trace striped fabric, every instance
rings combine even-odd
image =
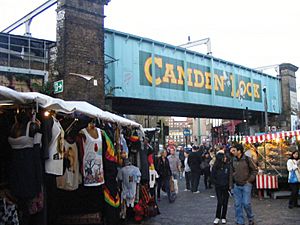
[[[300,139],[300,130],[295,130],[297,131],[285,131],[274,133],[263,134],[254,136],[237,136],[239,135],[233,136],[229,136],[229,141],[253,143],[260,143],[265,141],[269,141],[279,139],[283,139],[287,137],[294,137],[296,136],[299,141]]]
[[[257,175],[256,176],[256,185],[257,189],[278,189],[278,176],[274,175],[259,174]]]

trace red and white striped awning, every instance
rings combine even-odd
[[[284,139],[287,137],[291,138],[296,136],[299,137],[300,137],[300,130],[296,130],[294,131],[285,131],[274,133],[270,133],[252,136],[231,136],[229,137],[229,141],[233,141],[249,143],[260,143],[265,141],[269,141],[279,139]]]
[[[257,175],[256,176],[256,185],[257,189],[278,189],[278,176],[276,175],[269,175],[263,174],[259,174]]]

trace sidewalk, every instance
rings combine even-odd
[[[159,203],[158,202],[161,214],[155,217],[148,219],[141,224],[146,225],[212,225],[215,217],[216,199],[214,189],[204,190],[203,177],[201,177],[200,184],[200,194],[194,194],[190,192],[184,192],[184,179],[179,181],[179,193],[175,202],[176,203],[169,204],[166,197],[162,197]],[[255,215],[255,220],[257,225],[300,225],[300,208],[288,209],[288,199],[268,199],[258,200],[258,198],[252,198],[252,205]],[[233,199],[230,198],[228,207],[227,220],[228,225],[235,225]]]

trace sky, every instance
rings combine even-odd
[[[285,63],[292,63],[300,68],[300,0],[294,0],[188,0],[112,0],[105,8],[105,27],[175,45],[180,45],[188,42],[188,35],[193,42],[207,37],[211,38],[212,56],[251,68],[255,68]],[[0,30],[2,30],[47,0],[0,0],[1,9]],[[55,7],[52,7],[34,19],[31,26],[31,32],[33,37],[52,40],[56,40],[56,16]],[[296,73],[298,88],[298,101],[300,101],[300,70]],[[192,49],[206,54],[206,46],[202,45]],[[14,34],[24,34],[25,26],[15,30]],[[263,72],[273,75],[277,74],[275,67]]]

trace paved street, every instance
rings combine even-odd
[[[216,197],[215,199],[214,189],[204,190],[203,186],[200,187],[201,194],[195,194],[188,192],[183,192],[183,179],[180,183],[180,191],[174,204],[168,204],[167,197],[163,197],[159,203],[160,210],[161,214],[153,218],[148,219],[141,224],[146,225],[208,225],[206,224],[212,225],[215,217]],[[269,199],[259,200],[255,197],[252,202],[257,224],[260,225],[300,225],[300,208],[288,209],[287,199],[276,199],[278,200]],[[230,199],[227,217],[228,225],[235,225],[234,216],[233,199]],[[203,177],[201,177],[201,186],[203,181]]]

